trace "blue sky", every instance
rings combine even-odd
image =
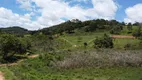
[[[111,20],[111,19],[115,19],[119,21],[130,22],[134,23],[135,22],[142,22],[142,0],[99,0],[0,0],[0,27],[19,26],[32,30],[38,29],[42,28],[47,27],[58,24],[65,21],[69,19],[79,19],[83,21],[91,19],[96,19],[101,18]]]
[[[120,5],[120,9],[118,10],[116,15],[116,19],[119,20],[124,21],[122,20],[126,17],[125,10],[129,7],[131,7],[137,4],[138,4],[142,3],[142,0],[126,0],[128,1],[124,0],[117,0],[118,4]]]

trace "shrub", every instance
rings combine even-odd
[[[137,38],[140,38],[142,35],[142,33],[139,31],[137,31],[133,33],[133,36]]]
[[[131,48],[132,46],[133,45],[129,43],[125,45],[124,48],[126,50]]]
[[[118,26],[114,26],[110,31],[111,34],[120,34],[121,30],[123,29],[122,26],[116,25]]]
[[[113,48],[113,42],[112,38],[105,34],[104,35],[102,38],[96,38],[94,42],[94,47],[97,48]]]
[[[140,41],[139,44],[135,44],[127,43],[124,47],[125,50],[141,50],[142,48],[142,41]]]
[[[133,36],[137,38],[138,38],[142,37],[141,27],[137,27],[139,28],[134,32],[133,31]]]
[[[53,51],[55,47],[54,47],[56,43],[55,42],[55,41],[52,36],[48,36],[43,34],[36,34],[38,35],[34,35],[30,38],[32,39],[32,43],[33,49],[36,51],[34,52],[39,51],[40,53],[49,51]]]
[[[84,42],[84,47],[86,48],[88,44],[87,42]]]

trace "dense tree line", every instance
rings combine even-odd
[[[62,34],[63,32],[70,33],[74,33],[73,29],[74,31],[75,29],[83,27],[82,22],[80,20],[76,19],[75,20],[71,20],[70,22],[70,20],[66,22],[62,23],[58,25],[53,26],[48,28],[45,28],[39,31],[42,32],[42,33],[47,35],[54,34],[59,34],[57,33]]]
[[[66,33],[70,34],[75,33],[75,30],[87,32],[93,32],[101,30],[109,31],[112,34],[121,34],[119,33],[123,30],[124,26],[126,26],[128,30],[127,34],[128,33],[133,33],[133,26],[140,26],[140,23],[137,22],[133,24],[131,23],[129,23],[127,24],[123,22],[119,22],[115,20],[107,20],[101,19],[91,20],[83,21],[76,19],[72,19],[74,20],[69,20],[60,24],[45,28],[41,29],[42,30],[28,31],[28,30],[17,26],[5,28],[1,28],[0,31],[0,32],[4,33],[15,34],[19,36],[22,36],[26,34],[32,34],[32,35],[41,33],[41,32],[46,35],[51,35],[58,34],[63,35],[61,34]],[[134,33],[134,37],[137,34],[139,33]]]
[[[82,30],[86,32],[93,32],[99,30],[106,30],[110,31],[110,29],[112,34],[116,34],[120,32],[123,28],[124,27],[121,27],[126,25],[123,21],[122,23],[115,20],[109,20],[111,21],[102,19],[91,20],[85,21],[83,22],[77,19],[73,19],[75,20],[70,20],[66,22],[62,23],[58,25],[57,25],[47,28],[42,29],[38,32],[42,32],[42,33],[47,35],[54,34],[63,34],[65,31],[65,33],[69,33],[70,34],[75,32],[73,31],[77,29]],[[118,32],[113,32],[116,31],[117,28]]]

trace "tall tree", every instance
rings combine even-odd
[[[130,23],[128,23],[127,28],[130,32],[132,29],[132,24]]]

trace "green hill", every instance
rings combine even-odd
[[[14,26],[12,27],[4,28],[0,28],[1,32],[6,33],[12,34],[23,35],[28,33],[28,30],[20,27],[18,26]]]
[[[11,33],[9,34],[2,34],[0,37],[0,62],[6,61],[7,63],[3,65],[2,62],[0,65],[0,71],[4,74],[5,80],[141,80],[142,78],[142,42],[141,38],[129,38],[131,39],[123,38],[115,38],[110,35],[129,36],[131,37],[134,33],[137,36],[142,37],[142,31],[139,25],[122,23],[115,20],[110,20],[110,21],[102,19],[93,20],[85,21],[81,21],[76,19],[74,20],[70,20],[66,22],[53,26],[45,28],[35,31],[29,31],[26,29],[18,27],[1,28],[2,33]],[[20,36],[14,36],[10,34],[22,35],[29,34],[28,36],[18,37]],[[32,56],[39,55],[33,58],[30,58],[29,55]],[[4,59],[5,55],[10,57],[5,58]],[[25,52],[22,55],[21,52]],[[16,55],[11,55],[14,53]],[[10,63],[11,61],[15,63]]]
[[[122,29],[124,25],[125,27],[125,23],[122,22],[122,23],[115,20],[110,20],[110,21],[102,19],[93,20],[83,21],[83,22],[77,19],[73,19],[75,20],[70,20],[60,24],[46,28],[41,29],[40,32],[43,32],[45,34],[61,34],[66,33],[71,34],[77,32],[82,32],[80,31],[85,32],[92,32],[104,30],[107,31],[115,31],[114,33],[119,34],[119,33]],[[117,29],[117,33],[115,30]]]

